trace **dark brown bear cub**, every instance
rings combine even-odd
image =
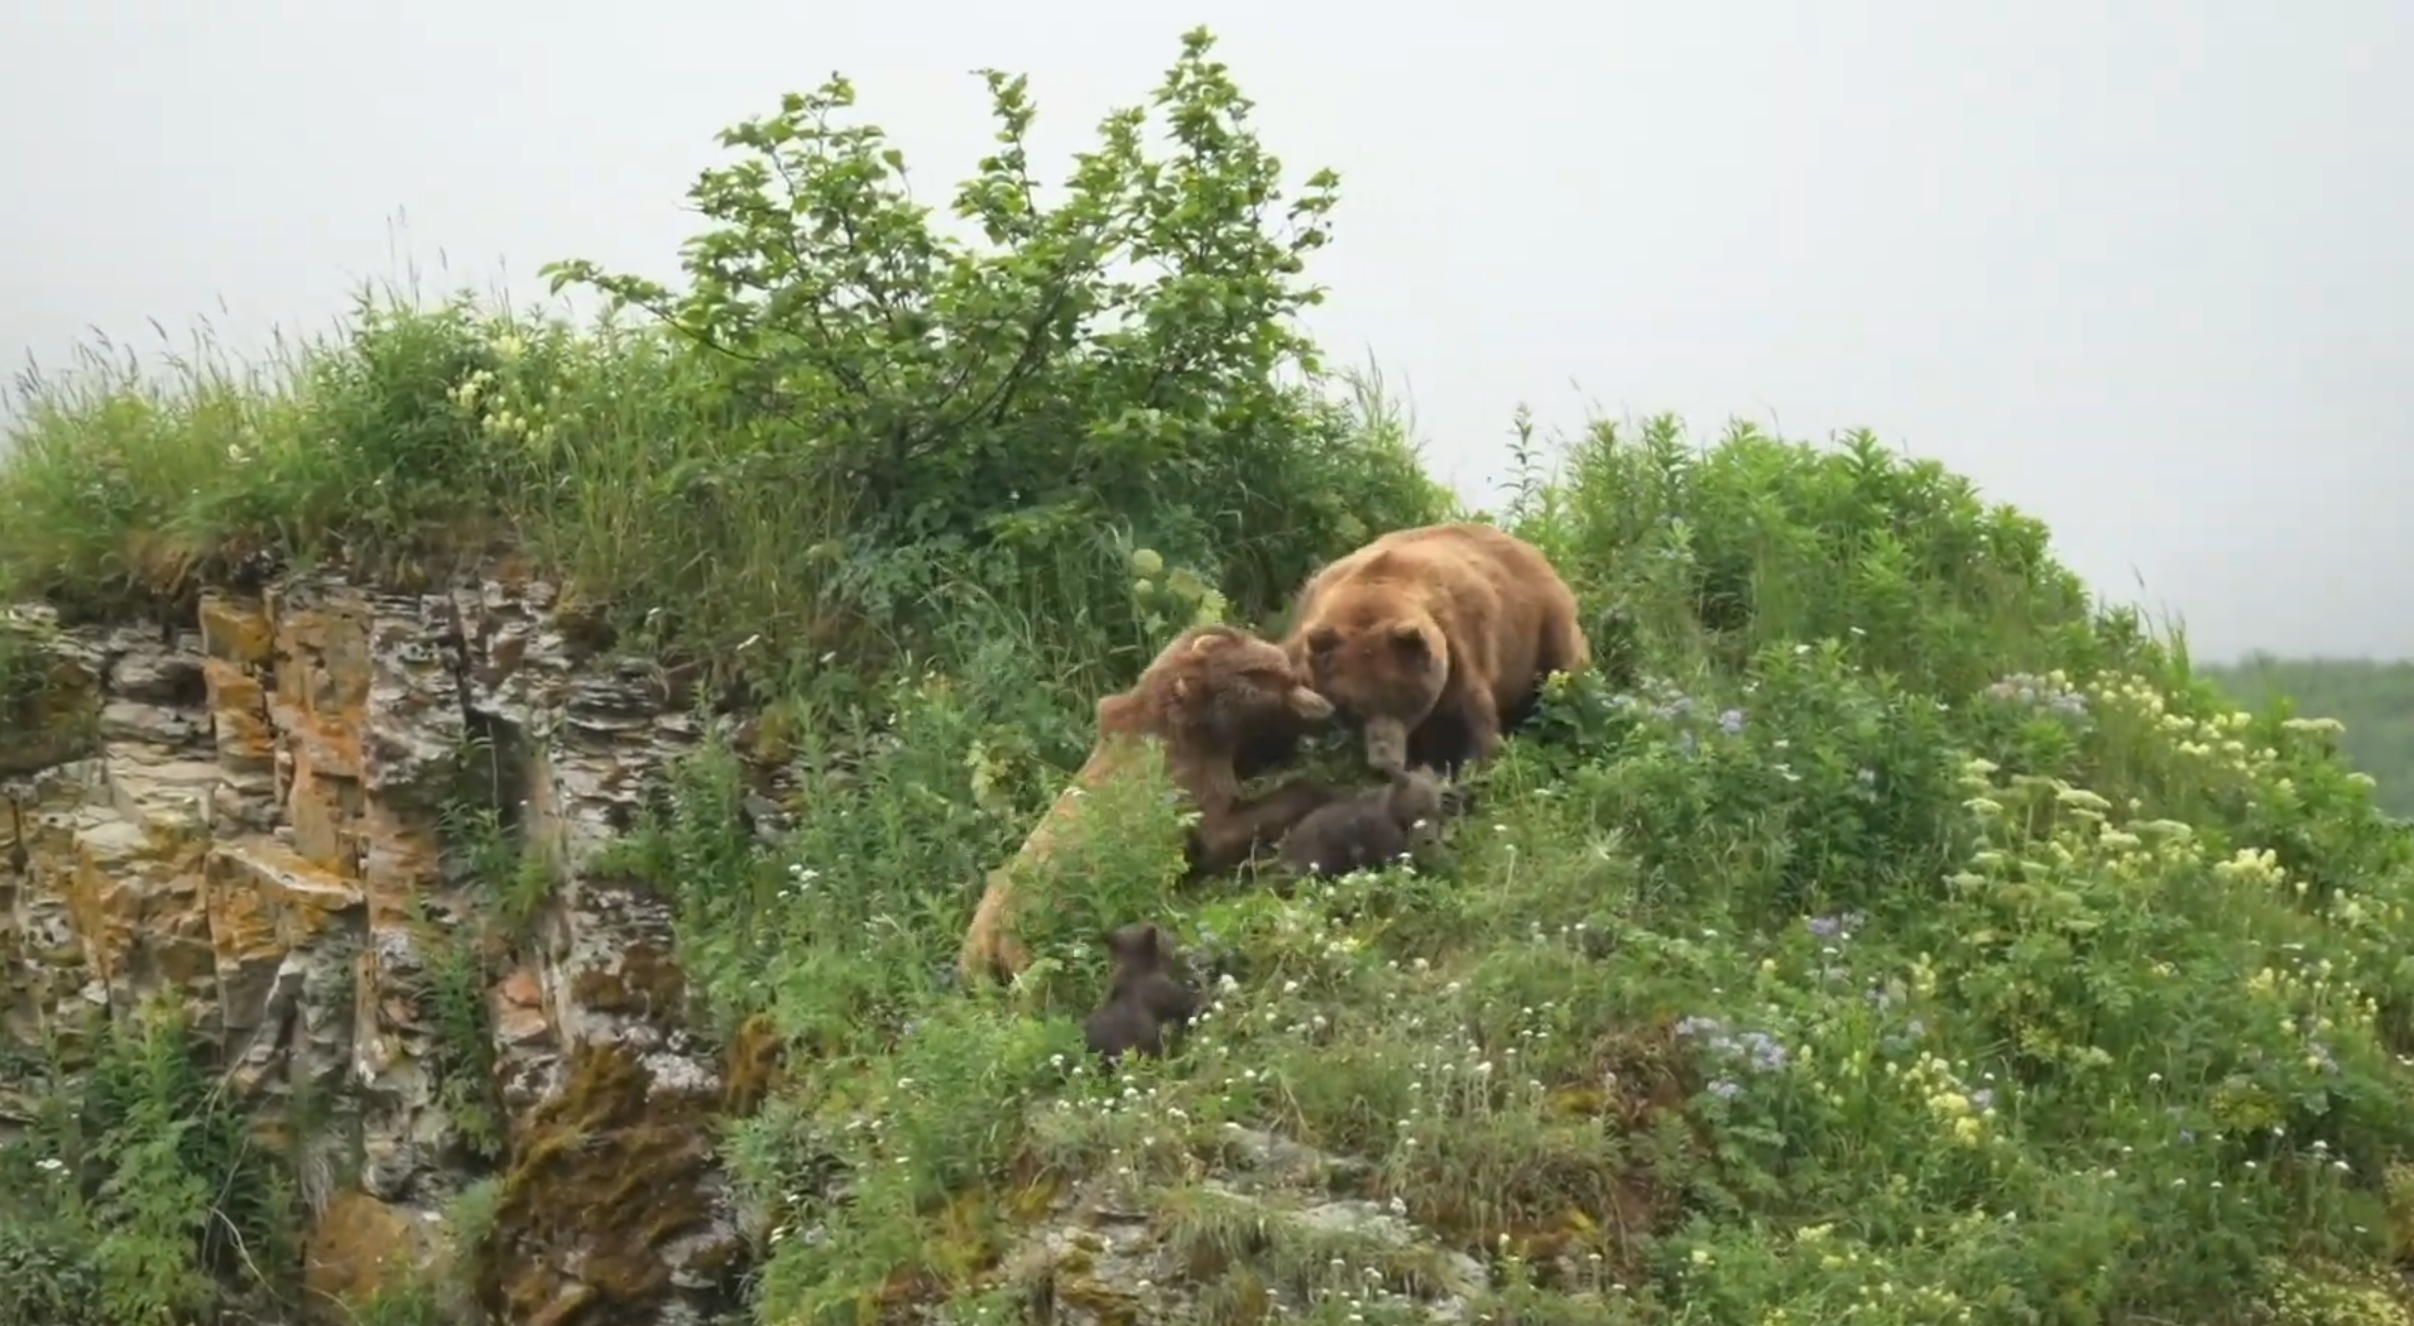
[[[1295,875],[1328,877],[1384,865],[1417,847],[1459,799],[1456,788],[1446,787],[1430,770],[1419,768],[1393,774],[1385,785],[1364,791],[1311,813],[1288,833],[1280,850],[1280,859]]]
[[[1086,1020],[1087,1045],[1112,1068],[1127,1050],[1161,1057],[1176,1047],[1199,1006],[1197,993],[1169,972],[1176,957],[1163,931],[1153,923],[1130,923],[1105,939],[1113,962],[1106,1001]]]

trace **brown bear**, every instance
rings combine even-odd
[[[1028,966],[1029,954],[1012,932],[1017,869],[1044,859],[1080,817],[1083,792],[1121,775],[1153,741],[1162,752],[1168,773],[1199,813],[1186,845],[1193,878],[1224,873],[1242,864],[1262,845],[1275,844],[1294,823],[1341,794],[1303,779],[1253,799],[1243,798],[1235,759],[1261,732],[1323,722],[1333,715],[1332,704],[1303,683],[1288,655],[1277,645],[1234,627],[1208,624],[1186,630],[1163,649],[1129,690],[1102,698],[1097,705],[1098,737],[1092,755],[1026,839],[1013,862],[992,872],[959,954],[959,969],[968,980],[985,973],[1009,980]]]
[[[1368,764],[1389,775],[1402,772],[1413,763],[1450,769],[1496,756],[1505,731],[1529,713],[1544,678],[1554,671],[1576,672],[1589,664],[1590,646],[1578,622],[1575,597],[1547,558],[1535,547],[1487,523],[1458,522],[1394,531],[1318,570],[1303,588],[1286,648],[1312,685],[1364,731]]]
[[[1134,922],[1105,937],[1112,965],[1106,1001],[1086,1020],[1086,1045],[1112,1067],[1125,1052],[1135,1051],[1160,1057],[1175,1049],[1201,1003],[1195,991],[1168,971],[1174,960],[1171,943],[1157,925]]]
[[[1443,818],[1457,808],[1457,790],[1420,767],[1392,776],[1383,785],[1357,792],[1313,812],[1294,826],[1282,841],[1279,859],[1294,876],[1327,877],[1380,866],[1413,852],[1431,839]]]

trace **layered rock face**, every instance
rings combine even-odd
[[[446,1202],[473,1179],[499,1178],[481,1292],[500,1319],[533,1324],[699,1322],[721,1302],[743,1243],[733,1202],[709,1152],[721,1068],[678,1022],[683,989],[666,906],[598,862],[667,761],[699,735],[678,690],[651,666],[591,657],[543,584],[496,580],[435,595],[377,593],[331,579],[293,578],[254,596],[210,595],[188,629],[59,630],[35,609],[14,609],[38,686],[31,717],[0,737],[0,789],[17,803],[25,867],[0,856],[0,1034],[22,1050],[67,1041],[87,1015],[127,1016],[147,999],[170,998],[220,1047],[229,1082],[273,1121],[296,1092],[338,1102],[321,1172],[302,1176],[312,1216],[305,1281],[316,1302],[368,1293],[402,1256],[434,1252]],[[531,860],[528,918],[503,942],[479,918],[496,910],[439,844],[464,771]],[[434,971],[447,960],[484,1004],[479,1045],[464,1046]],[[0,1122],[22,1110],[0,1082]]]

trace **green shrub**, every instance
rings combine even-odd
[[[291,1300],[298,1273],[297,1216],[289,1158],[264,1148],[204,1063],[205,1046],[189,1034],[173,1006],[156,1003],[123,1022],[101,1022],[90,1040],[90,1064],[71,1079],[49,1064],[41,1111],[24,1138],[0,1146],[0,1319],[60,1326],[166,1326],[235,1305],[229,1286],[271,1303]]]

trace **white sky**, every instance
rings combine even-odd
[[[2230,0],[1942,6],[1885,0],[1404,8],[1222,0],[1182,10],[1084,0],[902,6],[568,3],[11,0],[0,22],[0,355],[57,365],[92,326],[131,342],[208,314],[226,341],[258,345],[272,325],[324,327],[359,280],[447,262],[440,284],[535,290],[539,264],[573,254],[668,277],[694,220],[680,203],[717,130],[841,69],[909,156],[925,195],[939,200],[987,144],[979,65],[1029,72],[1051,152],[1085,146],[1101,113],[1145,98],[1191,23],[1208,24],[1294,178],[1329,164],[1345,178],[1337,241],[1310,271],[1334,289],[1315,326],[1335,360],[1375,359],[1412,392],[1437,472],[1487,497],[1517,402],[1569,429],[1586,413],[1683,412],[1704,435],[1739,413],[1804,439],[1863,424],[2049,520],[2062,556],[2101,588],[2183,613],[2199,650],[2414,654],[2414,619],[2384,568],[2414,561],[2414,531],[2395,508],[2414,482],[2414,343],[2399,315],[2414,294],[2414,4],[2342,0],[2301,10]]]

